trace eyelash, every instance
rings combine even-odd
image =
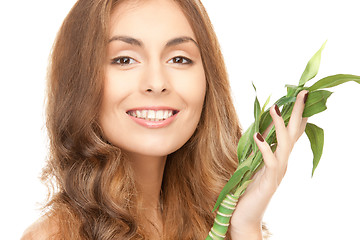
[[[120,56],[122,57],[117,57],[111,60],[111,64],[114,64],[123,66],[133,64],[137,61],[130,57],[126,56]],[[181,56],[177,56],[175,57],[170,59],[168,62],[178,64],[185,65],[189,65],[193,64],[193,61],[190,59],[186,57]],[[182,62],[179,62],[180,61]]]
[[[175,57],[169,60],[171,61],[168,62],[172,61],[172,63],[179,64],[189,65],[193,64],[193,61],[191,59],[181,56],[177,56]],[[183,60],[180,64],[178,61],[178,60]],[[177,59],[176,61],[178,62],[174,62],[175,59]]]
[[[111,60],[111,63],[114,64],[120,65],[123,66],[132,64],[136,62],[137,62],[137,61],[130,57],[126,56],[120,56],[122,57],[117,57]],[[122,61],[124,62],[121,62]]]

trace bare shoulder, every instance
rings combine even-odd
[[[58,232],[58,226],[55,220],[54,219],[47,216],[43,216],[27,228],[24,232],[22,238],[21,236],[21,240],[48,240]]]

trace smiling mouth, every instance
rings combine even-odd
[[[163,121],[177,114],[180,111],[174,110],[130,110],[126,112],[129,115],[136,118],[143,119],[148,121],[152,121],[156,122],[159,121]]]

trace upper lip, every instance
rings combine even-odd
[[[146,106],[144,107],[138,107],[130,109],[129,109],[126,111],[127,113],[131,111],[142,110],[156,110],[154,111],[161,110],[171,110],[177,112],[179,112],[179,110],[171,107],[165,106]]]

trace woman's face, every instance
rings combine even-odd
[[[105,72],[104,95],[100,117],[100,124],[108,141],[130,154],[134,154],[146,156],[165,156],[179,149],[193,134],[199,121],[204,101],[206,86],[205,75],[199,49],[197,45],[195,36],[186,18],[180,9],[172,0],[148,0],[135,3],[126,1],[115,8],[111,16],[110,35]]]

